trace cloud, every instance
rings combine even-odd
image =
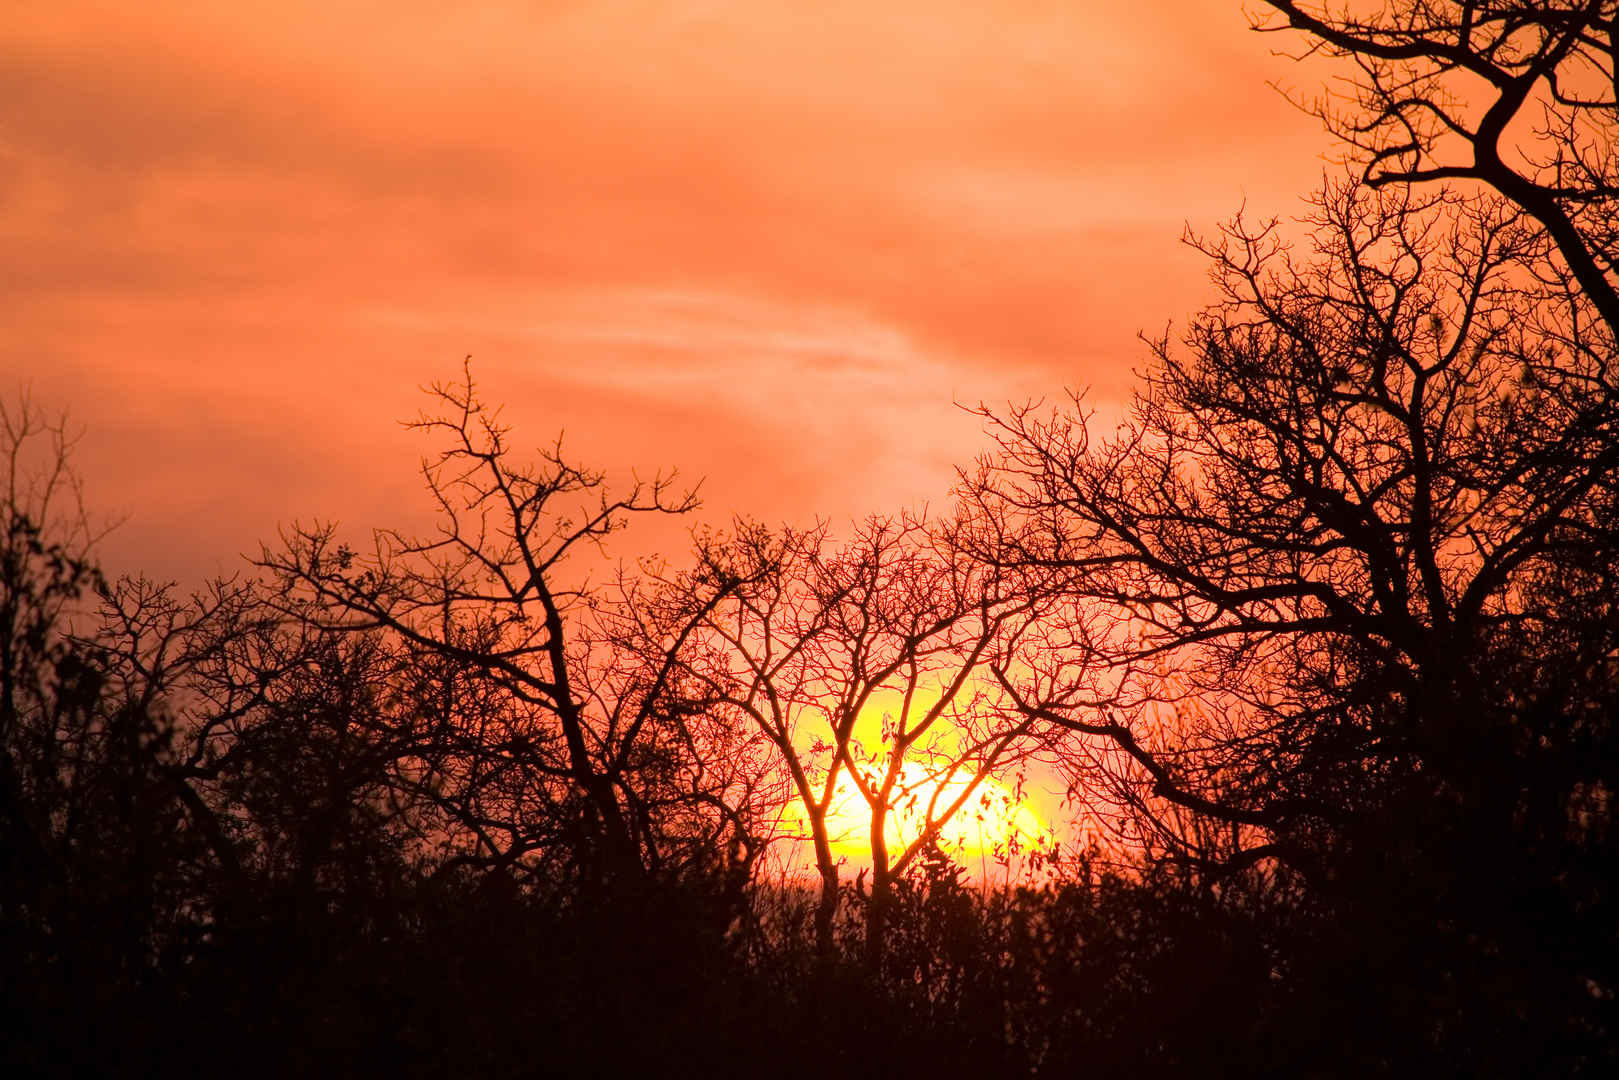
[[[672,286],[665,288],[566,290],[454,309],[371,310],[365,317],[395,330],[424,325],[465,327],[467,335],[519,343],[505,350],[525,377],[546,385],[548,397],[563,393],[629,404],[636,410],[701,417],[709,431],[756,432],[758,470],[766,488],[772,459],[788,474],[819,473],[847,496],[851,486],[903,502],[944,497],[954,465],[978,424],[956,407],[958,390],[1016,389],[999,377],[988,377],[960,359],[931,351],[900,328],[863,312],[831,305],[807,305],[740,293]],[[822,499],[812,513],[836,514],[840,508]],[[849,508],[880,509],[868,498],[858,498]]]
[[[1054,393],[1071,382],[1122,395],[1143,352],[1133,337],[1198,304],[1203,267],[1175,243],[1183,222],[1222,218],[1242,198],[1275,211],[1314,181],[1319,135],[1262,85],[1276,65],[1233,12],[1162,1],[1132,5],[1051,4],[1040,0],[484,0],[478,4],[293,0],[275,7],[56,0],[0,24],[0,317],[8,321],[0,368],[54,387],[80,413],[97,466],[153,515],[260,522],[316,504],[390,469],[392,418],[411,409],[412,387],[474,352],[495,383],[532,399],[536,427],[569,426],[602,455],[688,462],[724,497],[763,514],[830,513],[934,495],[979,437],[951,402]],[[275,489],[218,503],[186,492],[269,470]],[[153,476],[135,464],[153,446],[176,458]]]

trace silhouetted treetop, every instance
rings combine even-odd
[[[423,538],[380,529],[363,553],[340,543],[332,526],[294,528],[280,549],[266,548],[258,564],[274,577],[287,615],[344,633],[386,635],[430,673],[443,722],[457,737],[454,811],[469,841],[458,862],[509,868],[533,859],[568,852],[574,871],[599,884],[633,882],[652,870],[723,858],[734,830],[748,832],[754,808],[739,801],[761,793],[746,773],[746,754],[732,757],[733,769],[710,769],[704,756],[726,737],[680,700],[674,655],[697,622],[737,581],[705,582],[679,605],[646,606],[646,593],[622,576],[614,589],[588,584],[589,575],[568,561],[645,513],[685,514],[698,503],[663,473],[613,493],[603,475],[566,459],[558,441],[531,464],[516,460],[500,415],[480,398],[468,370],[459,383],[433,383],[426,391],[435,404],[407,426],[441,442],[442,449],[422,462],[422,475],[439,511],[436,530]],[[756,840],[750,833],[739,840],[751,852]]]
[[[1264,0],[1272,13],[1253,22],[1262,32],[1299,31],[1308,39],[1307,51],[1343,58],[1353,64],[1346,93],[1330,93],[1308,104],[1351,149],[1371,186],[1474,181],[1499,193],[1537,220],[1554,242],[1578,287],[1615,337],[1619,335],[1619,105],[1619,3],[1611,0],[1402,0],[1395,2],[1322,4]]]
[[[1290,822],[1341,822],[1363,795],[1351,777],[1379,759],[1470,769],[1455,723],[1478,710],[1479,666],[1497,634],[1557,616],[1525,581],[1570,562],[1608,566],[1616,552],[1604,521],[1619,461],[1619,418],[1605,370],[1592,354],[1551,347],[1535,328],[1548,293],[1521,272],[1543,241],[1508,207],[1345,186],[1330,190],[1316,206],[1312,258],[1296,259],[1267,227],[1236,223],[1204,244],[1224,299],[1194,320],[1180,348],[1161,340],[1122,430],[1095,434],[1081,413],[985,412],[1001,450],[963,488],[986,522],[963,537],[975,558],[1055,572],[1070,597],[1068,637],[1031,637],[1023,669],[1008,671],[1024,708],[1110,743],[1128,760],[1123,798],[1145,808],[1155,799],[1235,824],[1276,828]]]

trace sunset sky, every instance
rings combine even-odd
[[[576,456],[615,471],[673,466],[704,483],[705,514],[803,522],[942,501],[952,470],[983,446],[977,423],[954,404],[1056,395],[1073,385],[1117,401],[1145,356],[1136,331],[1158,332],[1207,298],[1203,264],[1177,243],[1184,223],[1208,229],[1239,208],[1290,215],[1324,169],[1325,136],[1265,84],[1320,82],[1269,49],[1290,43],[1249,33],[1239,4],[1165,0],[1110,5],[1029,0],[587,0],[257,4],[52,2],[19,6],[0,22],[0,257],[4,392],[23,384],[86,431],[77,458],[98,514],[126,519],[104,548],[110,568],[184,578],[226,568],[291,519],[336,518],[360,528],[411,520],[421,509],[414,463],[425,446],[394,423],[418,408],[417,384],[457,374],[464,354],[528,447],[564,429]]]

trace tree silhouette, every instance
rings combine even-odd
[[[597,885],[632,884],[665,859],[664,840],[686,845],[695,835],[689,815],[671,814],[674,805],[721,824],[711,839],[748,820],[733,801],[737,778],[685,767],[694,738],[690,712],[672,704],[672,653],[687,632],[682,626],[639,624],[621,608],[587,625],[608,606],[568,562],[644,513],[685,514],[697,504],[692,494],[676,494],[671,476],[636,482],[624,494],[609,494],[602,476],[567,461],[556,444],[532,467],[514,463],[499,416],[479,399],[469,373],[462,382],[430,387],[439,411],[422,414],[410,427],[444,439],[447,447],[421,468],[440,512],[437,533],[423,539],[380,530],[364,554],[342,545],[331,526],[293,529],[281,550],[266,549],[259,565],[276,577],[287,616],[348,633],[384,632],[433,673],[437,719],[454,749],[443,765],[457,775],[452,796],[437,795],[472,841],[455,862],[508,868],[527,858],[571,853],[574,873]],[[657,638],[665,658],[631,671],[612,655],[615,634]],[[679,838],[661,836],[658,829],[677,818]],[[698,619],[713,597],[697,602],[687,621]]]
[[[1008,595],[982,567],[949,560],[925,521],[905,517],[863,521],[846,544],[833,545],[825,528],[777,533],[741,520],[730,536],[700,535],[695,570],[664,577],[666,591],[718,595],[722,583],[740,583],[707,611],[682,653],[684,680],[697,701],[767,738],[808,829],[821,885],[816,920],[818,947],[830,952],[843,881],[833,846],[833,809],[851,793],[864,804],[871,863],[865,927],[869,963],[879,963],[894,885],[935,847],[945,826],[978,798],[988,777],[1029,749],[1028,721],[1003,709],[986,682],[990,661],[1014,639],[1030,606],[1026,598]],[[890,847],[891,820],[898,814],[913,819],[897,850]]]
[[[89,553],[92,537],[67,460],[71,440],[62,421],[51,423],[25,394],[15,403],[0,403],[0,436],[4,436],[4,548],[0,550],[0,738],[6,751],[0,763],[0,826],[4,832],[6,898],[0,901],[8,923],[38,909],[40,878],[51,867],[50,820],[40,809],[50,806],[55,789],[72,781],[60,750],[65,739],[83,740],[82,728],[100,697],[96,675],[68,643],[65,623],[86,590],[101,582]]]
[[[71,1065],[102,1072],[120,1058],[140,1069],[156,1041],[148,1034],[168,989],[156,981],[166,956],[189,937],[197,897],[195,871],[203,849],[188,828],[169,773],[177,722],[155,702],[127,692],[118,667],[116,637],[100,632],[94,605],[109,588],[94,560],[95,533],[80,499],[80,484],[68,461],[73,441],[63,420],[51,420],[26,395],[0,405],[0,523],[0,817],[0,990],[10,1022],[0,1045],[0,1062],[29,1072]],[[85,1007],[96,1000],[112,1005],[102,1012]]]
[[[1412,0],[1377,6],[1308,4],[1285,0],[1264,0],[1273,17],[1255,19],[1255,28],[1267,32],[1303,32],[1309,52],[1347,59],[1355,65],[1347,94],[1327,94],[1307,104],[1350,149],[1370,186],[1463,182],[1492,189],[1534,218],[1554,242],[1574,280],[1571,292],[1581,294],[1614,334],[1619,336],[1619,160],[1612,148],[1619,143],[1619,5],[1609,0]]]
[[[1535,927],[1582,925],[1588,945],[1612,939],[1585,919],[1588,891],[1544,887],[1550,880],[1586,879],[1612,861],[1602,821],[1568,831],[1569,816],[1607,786],[1614,756],[1605,647],[1619,612],[1598,596],[1619,555],[1611,520],[1619,442],[1605,326],[1580,324],[1575,348],[1565,349],[1560,292],[1526,271],[1543,259],[1544,238],[1508,205],[1349,185],[1328,189],[1315,208],[1312,258],[1297,261],[1269,228],[1236,222],[1203,248],[1225,299],[1194,320],[1180,349],[1162,340],[1122,429],[1094,439],[1083,416],[1025,408],[987,417],[1002,449],[963,488],[983,516],[969,551],[999,566],[1055,570],[1070,601],[1064,635],[1026,637],[1030,649],[1001,678],[1024,712],[1075,734],[1070,759],[1167,854],[1220,875],[1284,864],[1361,925],[1461,981],[1469,971],[1502,1000],[1447,1014],[1446,1024],[1559,1002],[1541,1018],[1567,1036],[1586,984],[1613,985],[1605,945],[1577,961],[1570,952],[1508,991],[1465,946],[1533,967],[1533,934],[1512,916],[1533,910]],[[1539,883],[1520,893],[1501,880]]]
[[[839,541],[827,527],[698,531],[687,563],[648,559],[596,582],[595,550],[641,514],[685,514],[697,503],[663,474],[616,492],[554,444],[525,465],[465,368],[412,424],[438,447],[421,467],[439,519],[426,537],[381,530],[356,550],[330,525],[292,528],[245,573],[182,596],[171,584],[102,577],[69,456],[73,439],[26,397],[0,404],[0,998],[0,1065],[20,1074],[202,1071],[518,1075],[680,1071],[711,1076],[848,1072],[1155,1075],[1205,1068],[1285,1074],[1606,1074],[1619,1067],[1619,829],[1619,374],[1614,0],[1315,5],[1269,0],[1270,23],[1353,65],[1350,93],[1313,103],[1359,169],[1314,197],[1296,248],[1276,222],[1236,221],[1191,243],[1210,260],[1217,299],[1177,339],[1159,338],[1121,426],[1103,431],[1083,402],[979,410],[996,446],[959,484],[961,506],[947,518],[869,517]],[[1066,771],[1076,805],[1072,852],[1043,887],[971,887],[942,841],[1033,754]],[[819,889],[769,878],[770,853],[796,818],[808,829]],[[834,842],[853,805],[871,863],[850,882]]]

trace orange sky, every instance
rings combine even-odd
[[[1250,32],[1237,2],[988,0],[554,0],[108,4],[53,0],[0,19],[0,371],[88,429],[78,457],[98,512],[127,517],[105,550],[112,567],[185,577],[224,567],[292,517],[390,525],[417,513],[416,443],[392,423],[417,409],[417,383],[455,374],[464,353],[530,446],[565,428],[578,455],[611,468],[674,466],[704,482],[707,515],[834,519],[941,498],[982,437],[952,403],[1054,394],[1074,384],[1117,399],[1145,354],[1133,335],[1181,317],[1206,295],[1201,262],[1176,244],[1183,222],[1207,228],[1238,208],[1288,214],[1321,174],[1325,137],[1264,84],[1302,75]]]

